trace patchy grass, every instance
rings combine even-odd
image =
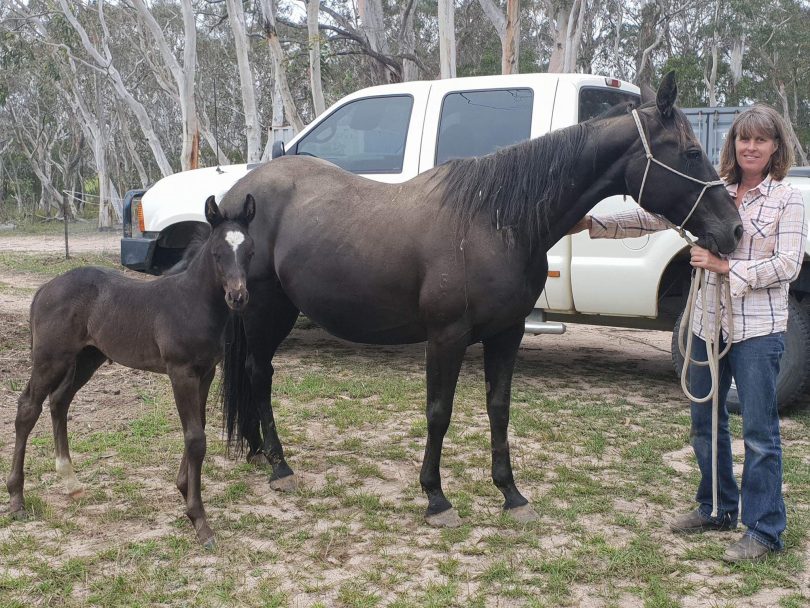
[[[26,464],[26,508],[30,519],[22,523],[0,514],[0,606],[261,606],[420,607],[556,606],[673,607],[686,605],[799,607],[810,603],[806,572],[810,523],[810,413],[797,412],[783,422],[785,490],[789,513],[785,552],[757,564],[729,567],[718,560],[735,532],[674,538],[665,525],[674,514],[690,507],[697,477],[688,446],[688,414],[666,362],[642,374],[631,365],[545,349],[522,349],[515,377],[510,435],[516,482],[541,516],[539,521],[522,526],[501,513],[502,496],[491,483],[489,433],[480,347],[471,347],[464,365],[442,461],[443,487],[464,520],[460,528],[435,530],[423,523],[424,500],[418,481],[425,440],[423,346],[373,348],[349,345],[301,322],[275,360],[274,411],[288,460],[300,478],[301,487],[285,495],[269,489],[268,471],[229,457],[222,438],[218,405],[212,396],[208,405],[208,452],[203,471],[203,499],[219,544],[210,552],[198,546],[175,483],[184,441],[167,379],[106,365],[78,396],[70,412],[69,435],[76,472],[88,492],[80,501],[69,501],[54,469],[48,406],[29,441]],[[27,372],[23,363],[5,363],[0,386],[0,475],[9,474],[16,397]],[[4,323],[3,352],[26,353],[27,333]],[[28,272],[57,273],[38,256],[15,258],[14,267]]]

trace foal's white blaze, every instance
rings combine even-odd
[[[225,236],[225,240],[230,244],[235,254],[237,251],[239,246],[243,243],[245,239],[245,235],[241,232],[237,231],[228,231]]]

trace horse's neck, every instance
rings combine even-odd
[[[551,237],[549,241],[550,247],[561,238],[601,200],[611,195],[627,193],[624,176],[627,159],[625,154],[638,137],[635,133],[630,133],[617,119],[605,123],[590,125],[587,143],[571,173],[574,177],[559,200],[554,202],[550,215],[554,220],[549,227]]]

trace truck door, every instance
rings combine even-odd
[[[648,237],[615,241],[608,239],[591,241],[586,232],[570,237],[564,237],[548,251],[549,275],[545,290],[538,301],[537,307],[557,312],[583,312],[579,305],[579,295],[588,285],[577,282],[577,271],[594,263],[601,268],[599,259],[632,259],[647,243]],[[566,127],[595,117],[619,103],[630,101],[638,103],[641,98],[634,88],[615,80],[601,77],[560,80],[555,101],[552,129]],[[616,197],[605,199],[594,208],[594,212],[613,212],[637,206],[632,198]]]

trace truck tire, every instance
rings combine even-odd
[[[789,313],[787,329],[785,333],[785,350],[781,361],[779,374],[777,378],[777,398],[779,411],[783,412],[806,391],[810,388],[810,306],[803,305],[792,294],[789,298]],[[671,343],[671,355],[676,374],[680,376],[683,360],[678,347],[678,335],[683,313],[681,313],[676,320]],[[727,409],[733,413],[739,413],[740,409],[739,397],[733,382],[726,401]]]

